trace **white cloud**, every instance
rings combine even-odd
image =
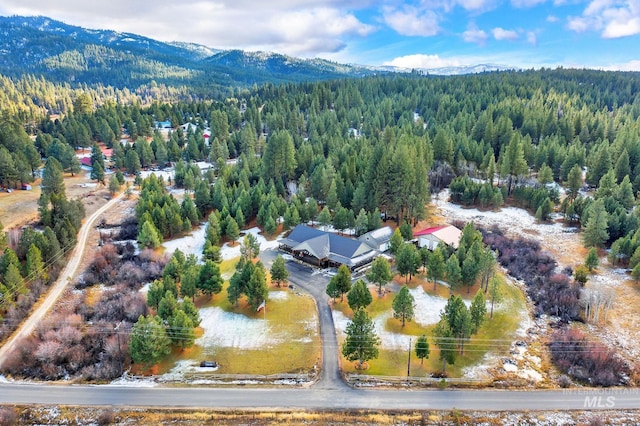
[[[487,10],[491,9],[496,6],[496,0],[455,0],[454,3],[460,6],[466,10],[476,11],[481,10]]]
[[[407,36],[431,36],[435,35],[439,32],[438,17],[436,13],[432,10],[421,9],[411,6],[404,6],[403,8],[397,9],[386,7],[383,12],[383,18],[386,24],[399,34]]]
[[[557,16],[553,15],[548,15],[546,19],[547,22],[551,23],[555,23],[559,21],[559,18]]]
[[[511,0],[511,4],[515,7],[518,8],[529,8],[537,5],[543,3],[544,3],[548,0]]]
[[[568,17],[567,27],[571,30],[579,33],[584,32],[593,28],[591,28],[593,24],[593,20],[581,17]]]
[[[537,45],[537,37],[536,33],[531,31],[532,32],[527,32],[526,37],[527,43],[528,43],[534,46]]]
[[[640,60],[632,60],[625,63],[613,64],[600,69],[611,71],[640,71]]]
[[[480,45],[484,45],[489,36],[484,30],[479,29],[473,24],[468,27],[466,31],[463,32],[462,36],[464,41],[467,42],[474,43]]]
[[[517,32],[512,30],[506,30],[500,27],[497,27],[492,30],[492,33],[495,39],[500,41],[502,40],[506,40],[513,41],[519,38],[519,36]]]
[[[199,43],[216,48],[238,48],[248,50],[267,50],[299,56],[315,56],[319,54],[335,52],[343,48],[350,39],[364,37],[377,29],[359,20],[353,12],[375,3],[371,0],[272,0],[268,2],[258,2],[250,0],[217,0],[213,2],[198,0],[184,0],[180,2],[165,0],[149,1],[111,0],[107,2],[92,2],[84,0],[61,0],[54,2],[44,2],[40,0],[2,0],[4,10],[8,14],[43,15],[88,28],[111,29],[118,31],[135,33],[165,41],[179,40]]]
[[[391,61],[386,62],[383,64],[402,68],[413,69],[429,69],[453,66],[458,66],[467,65],[459,59],[455,58],[442,58],[438,55],[414,54],[395,58]]]
[[[568,22],[567,27],[575,32],[596,31],[601,31],[602,38],[616,38],[640,34],[640,0],[592,0],[584,10],[581,16],[576,17],[574,16],[568,17]]]

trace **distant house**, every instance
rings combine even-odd
[[[79,159],[81,160],[80,161],[81,165],[89,167],[92,167],[92,162],[90,157],[83,157]]]
[[[279,240],[279,248],[301,260],[319,267],[336,267],[344,264],[352,270],[368,264],[378,255],[377,251],[364,242],[327,232],[304,225],[297,225],[287,237]]]
[[[457,248],[462,234],[461,230],[451,225],[443,225],[429,228],[416,232],[414,232],[414,238],[417,238],[418,246],[421,247],[426,247],[430,250],[434,250],[440,242],[456,249]]]
[[[155,121],[154,123],[156,128],[159,129],[172,129],[172,125],[171,121]]]
[[[381,228],[371,231],[360,236],[358,240],[367,244],[372,248],[380,252],[386,252],[389,248],[390,240],[392,236],[394,231],[390,226],[386,226]]]

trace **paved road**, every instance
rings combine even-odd
[[[29,336],[62,294],[66,288],[71,282],[80,264],[89,233],[98,217],[115,204],[122,198],[123,192],[112,199],[86,219],[79,232],[77,243],[69,257],[69,261],[54,284],[49,290],[43,301],[39,305],[12,335],[0,349],[0,368],[13,349],[16,343],[25,337]]]
[[[640,409],[640,391],[621,390],[619,394],[604,389],[601,394],[588,394],[559,391],[434,390],[428,391],[332,389],[233,388],[175,387],[137,388],[113,386],[61,386],[26,384],[0,384],[0,404],[93,405],[131,406],[176,408],[183,407],[229,409],[341,409],[420,410],[450,410],[454,408],[462,410],[516,411],[529,410]]]

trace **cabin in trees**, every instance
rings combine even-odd
[[[371,263],[379,252],[364,242],[317,229],[304,225],[297,225],[287,237],[278,241],[280,250],[291,254],[301,260],[319,267],[337,267],[344,264],[352,271]]]
[[[388,250],[390,245],[390,241],[394,231],[390,226],[387,226],[368,232],[358,237],[358,240],[365,243],[374,249],[382,253]]]
[[[443,243],[456,249],[457,249],[462,233],[462,231],[453,225],[444,225],[440,226],[437,226],[424,229],[420,231],[414,232],[414,238],[417,238],[418,247],[426,247],[430,250],[434,250],[439,243]]]

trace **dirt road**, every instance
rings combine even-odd
[[[101,207],[90,216],[86,220],[79,231],[77,244],[69,257],[69,261],[61,273],[59,277],[47,293],[44,299],[38,306],[13,334],[0,349],[0,369],[8,356],[12,351],[18,341],[32,333],[37,325],[54,305],[67,287],[71,282],[79,266],[82,259],[82,254],[86,245],[87,239],[95,221],[106,211],[113,206],[123,197],[123,192]]]

